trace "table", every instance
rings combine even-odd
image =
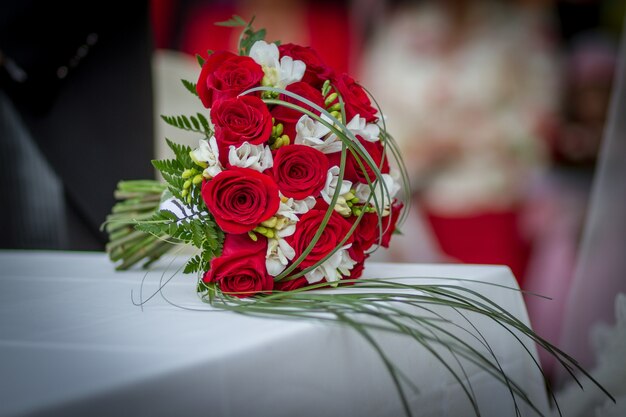
[[[308,321],[259,318],[212,310],[195,295],[195,277],[177,274],[162,292],[176,307],[157,295],[140,309],[131,302],[131,293],[136,297],[145,276],[144,296],[155,290],[161,277],[169,278],[181,260],[163,261],[146,275],[142,270],[116,272],[103,253],[87,253],[22,251],[0,251],[0,416],[316,416],[403,416],[401,403],[392,381],[375,350],[354,331],[341,326]],[[419,393],[407,392],[415,416],[472,416],[472,411],[457,382],[424,350],[415,347],[408,338],[382,333],[376,336],[386,351],[419,387]],[[365,277],[415,276],[420,277],[456,277],[468,280],[457,283],[481,291],[528,324],[524,303],[519,292],[475,282],[480,280],[515,287],[515,280],[507,267],[491,266],[391,264],[374,263],[366,267]],[[548,410],[541,375],[517,341],[492,321],[477,317],[473,322],[487,338],[506,372],[526,391],[541,410]],[[465,367],[484,417],[514,415],[512,399],[505,387],[477,367]],[[521,415],[536,415],[522,402]],[[536,356],[534,344],[525,345]]]

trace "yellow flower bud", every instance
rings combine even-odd
[[[248,235],[251,239],[252,240],[255,242],[259,239],[258,238],[254,232],[249,230]]]
[[[273,230],[269,229],[268,229],[266,234],[265,235],[266,237],[270,239],[275,237],[275,234]]]
[[[274,228],[277,230],[281,230],[287,226],[288,224],[288,219],[283,217],[282,217],[278,219],[277,222],[276,226]]]
[[[284,127],[282,123],[280,123],[275,126],[276,130],[276,136],[281,136],[283,133]]]
[[[325,100],[325,105],[327,106],[329,105],[337,99],[338,95],[336,92],[334,92],[328,96]]]
[[[185,189],[181,192],[181,196],[184,197],[186,197],[189,193],[190,192],[186,189]]]
[[[183,179],[187,179],[194,175],[195,171],[196,170],[191,169],[187,169],[183,171],[182,175],[181,175]]]
[[[192,184],[192,180],[186,180],[184,184],[183,183],[183,188],[186,189],[190,188]]]
[[[322,95],[325,96],[329,92],[330,88],[330,80],[326,80],[323,85],[322,88]]]
[[[195,176],[192,181],[194,185],[197,185],[201,183],[203,179],[203,176],[200,174],[199,174]]]
[[[267,220],[261,223],[262,226],[269,228],[275,228],[278,221],[278,218],[274,216]]]
[[[290,139],[288,135],[284,134],[285,135],[282,135],[280,139],[281,139],[281,146],[285,146],[290,144]]]
[[[267,235],[266,234],[268,230],[266,227],[261,226],[257,226],[254,230],[256,232],[263,235]]]
[[[335,111],[339,112],[341,109],[341,104],[339,103],[337,103],[326,109],[331,112]]]

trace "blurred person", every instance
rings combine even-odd
[[[562,104],[563,112],[559,130],[552,143],[554,164],[537,188],[531,209],[532,214],[528,217],[535,232],[535,253],[528,267],[526,290],[550,297],[550,302],[531,296],[526,297],[530,318],[534,328],[544,337],[553,342],[558,341],[565,316],[565,307],[575,274],[584,222],[587,215],[596,162],[604,133],[617,61],[617,49],[610,37],[596,29],[592,31],[586,30],[576,35],[570,34],[563,72],[565,83],[565,91]],[[553,371],[554,359],[540,351],[541,358],[547,375]]]
[[[353,59],[358,53],[359,40],[350,15],[348,1],[308,0],[244,0],[232,1],[216,0],[208,1],[196,0],[152,0],[157,38],[161,44],[191,55],[199,54],[206,57],[207,49],[236,51],[241,28],[216,26],[215,23],[230,20],[235,13],[248,22],[254,15],[254,28],[267,30],[266,40],[310,46],[318,52],[326,64],[342,72],[347,72],[352,64]],[[175,30],[170,29],[172,23],[167,18],[168,13],[179,27]]]
[[[151,46],[147,2],[98,1],[85,4],[68,1],[55,2],[30,0],[0,3],[0,192],[4,201],[0,208],[0,248],[77,249],[103,250],[107,238],[99,229],[114,203],[113,193],[119,179],[149,178],[155,175],[149,161],[152,156],[152,99],[150,66]]]
[[[545,137],[552,134],[559,93],[555,58],[549,34],[550,28],[540,7],[522,7],[510,2],[449,0],[441,2],[395,2],[388,17],[379,24],[362,65],[364,82],[379,100],[409,170],[417,209],[423,211],[442,251],[454,259],[470,263],[504,264],[510,266],[518,280],[522,283],[531,245],[521,226],[520,218],[529,183],[546,164]],[[401,260],[414,261],[405,251]]]

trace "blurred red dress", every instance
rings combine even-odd
[[[297,29],[305,32],[303,36],[309,40],[309,45],[318,52],[327,64],[339,72],[348,72],[355,52],[353,48],[359,43],[354,42],[354,34],[350,27],[349,13],[346,7],[333,5],[329,2],[306,2],[303,18],[306,22],[306,27]],[[241,15],[247,22],[251,17],[246,15],[234,5],[217,4],[219,5],[200,5],[190,10],[183,26],[180,47],[181,51],[194,55],[199,54],[205,57],[207,49],[236,51],[238,38],[242,28],[216,26],[215,23],[228,20],[235,14]],[[294,41],[287,39],[279,39],[284,43],[289,43]],[[270,42],[276,39],[265,39]],[[340,30],[332,28],[345,28]],[[285,25],[291,24],[285,21]],[[259,25],[254,29],[260,29]]]

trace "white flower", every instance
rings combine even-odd
[[[355,136],[357,135],[361,136],[365,140],[371,142],[375,142],[379,140],[380,129],[377,124],[367,123],[365,118],[361,118],[357,113],[353,118],[346,126]]]
[[[276,214],[291,220],[296,223],[299,219],[297,214],[304,214],[314,207],[316,203],[315,198],[311,196],[307,197],[303,200],[295,200],[292,198],[285,198],[281,193],[281,202],[278,210]]]
[[[284,271],[289,261],[295,257],[295,251],[287,242],[287,241],[281,238],[272,238],[268,240],[268,246],[266,254],[266,268],[268,273],[275,277]]]
[[[342,149],[342,142],[333,134],[324,139],[330,132],[330,129],[322,123],[314,120],[307,115],[303,115],[296,124],[296,137],[294,143],[310,146],[326,154],[331,153],[340,152]],[[324,115],[320,116],[327,122],[332,123],[328,117]]]
[[[339,166],[333,166],[328,170],[325,185],[321,192],[322,197],[326,203],[330,204],[333,197],[336,191],[338,183],[338,178],[340,170]],[[345,217],[349,216],[351,213],[351,208],[347,205],[346,196],[350,191],[352,186],[352,182],[344,179],[341,184],[339,192],[339,197],[335,205],[334,210]],[[354,197],[351,194],[350,199]]]
[[[189,153],[192,160],[200,165],[206,167],[202,175],[206,178],[210,178],[214,177],[222,171],[222,167],[219,161],[219,151],[215,137],[213,136],[207,141],[203,139],[199,139],[199,147]]]
[[[324,277],[329,282],[335,282],[341,279],[343,276],[348,275],[356,263],[349,255],[347,249],[351,248],[351,243],[341,248],[320,265],[304,275],[309,285],[321,281]]]
[[[277,86],[283,88],[293,83],[301,81],[303,77],[306,70],[306,66],[304,62],[300,60],[295,60],[288,56],[283,56],[280,61],[280,77],[279,82]]]
[[[288,199],[281,195],[281,202],[278,210],[275,216],[276,220],[275,224],[272,226],[275,232],[275,237],[268,239],[268,248],[266,254],[266,268],[269,274],[273,276],[279,275],[286,267],[288,263],[295,255],[295,251],[287,242],[285,238],[295,233],[296,224],[299,220],[297,214],[304,214],[314,207],[315,203],[315,199],[311,197],[301,200]]]
[[[250,51],[250,57],[262,67],[265,75],[262,84],[268,86],[283,88],[293,83],[301,80],[306,70],[306,66],[303,61],[295,60],[288,56],[284,56],[279,60],[279,54],[278,47],[273,43],[268,44],[267,42],[261,40],[254,43]]]
[[[277,45],[273,43],[268,44],[266,41],[261,40],[254,43],[251,48],[249,56],[258,64],[263,67],[267,67],[276,68],[279,66],[279,53]]]
[[[379,181],[375,181],[373,184],[374,188],[374,196],[370,199],[369,204],[374,207],[382,208],[382,216],[386,216],[389,215],[389,208],[393,200],[393,199],[401,188],[399,181],[396,179],[397,173],[394,173],[394,175],[382,174],[382,178],[386,189],[382,187]],[[357,198],[363,202],[367,201],[371,194],[370,185],[361,183],[357,185],[355,194]]]
[[[270,148],[263,145],[252,145],[247,142],[245,142],[237,148],[233,145],[230,146],[229,155],[229,163],[233,166],[252,169],[261,172],[273,166],[273,160]]]

